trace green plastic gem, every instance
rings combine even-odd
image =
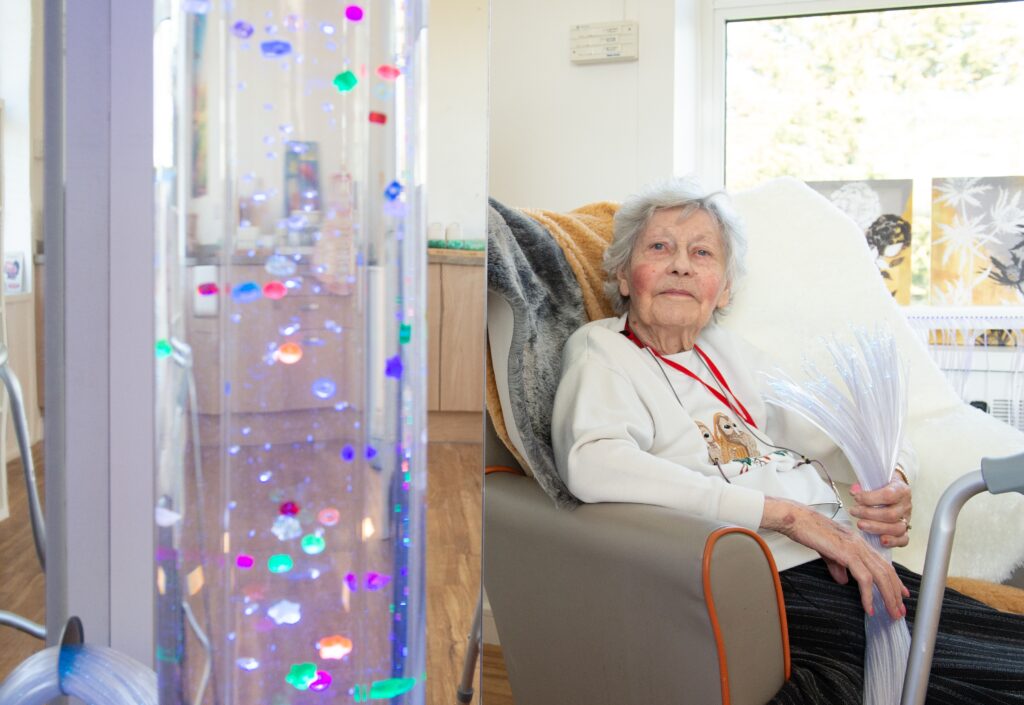
[[[317,677],[317,668],[316,663],[308,663],[293,664],[285,680],[296,689],[302,691],[308,690],[309,686]]]
[[[405,693],[411,690],[416,684],[416,678],[392,678],[372,683],[369,695],[370,699],[389,699]]]
[[[352,71],[346,71],[339,74],[333,79],[333,83],[340,92],[347,92],[353,89],[358,84],[358,80]]]
[[[282,573],[290,571],[294,566],[294,562],[290,555],[286,554],[275,554],[268,559],[267,565],[269,570],[273,573]]]
[[[314,534],[308,534],[302,538],[301,543],[302,550],[306,553],[312,555],[318,554],[324,551],[326,545],[324,540],[321,536]]]
[[[165,339],[161,339],[156,342],[155,347],[156,356],[159,360],[165,358],[171,355],[173,350],[169,342]]]
[[[357,684],[352,690],[352,694],[355,702],[366,702],[368,699],[368,695],[367,690],[365,686]]]
[[[399,340],[400,344],[405,344],[409,343],[411,339],[412,329],[411,324],[401,324],[400,329]]]

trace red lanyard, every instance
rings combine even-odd
[[[694,344],[694,350],[706,364],[710,372],[726,392],[732,397],[732,401],[721,392],[709,385],[687,368],[667,358],[643,343],[635,334],[630,327],[627,320],[623,334],[641,349],[646,348],[665,364],[699,382],[715,397],[752,427],[757,428],[755,421],[733,392],[715,364],[698,346]]]

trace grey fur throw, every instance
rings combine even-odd
[[[527,216],[490,198],[488,229],[487,269],[488,290],[505,298],[513,310],[514,322],[508,365],[508,378],[511,409],[503,409],[506,416],[511,412],[523,443],[523,454],[539,484],[559,508],[574,508],[581,502],[569,491],[556,469],[551,442],[551,423],[554,398],[560,378],[562,349],[569,336],[587,320],[580,286],[560,247],[545,228]]]

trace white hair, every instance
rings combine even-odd
[[[706,193],[695,180],[674,178],[657,182],[649,185],[622,203],[615,215],[613,239],[604,254],[603,266],[608,278],[605,284],[605,291],[616,315],[621,315],[628,310],[629,300],[619,292],[618,277],[628,269],[636,243],[656,211],[680,207],[685,215],[698,211],[706,212],[718,226],[726,252],[725,277],[729,286],[744,273],[744,262],[747,246],[746,236],[740,218],[733,209],[729,196],[723,191]]]

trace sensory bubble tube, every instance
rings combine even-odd
[[[424,702],[425,656],[424,544],[426,348],[424,184],[425,5],[393,0],[158,0],[155,35],[155,114],[157,454],[156,552],[157,630],[155,659],[161,705],[387,702],[413,705]]]

